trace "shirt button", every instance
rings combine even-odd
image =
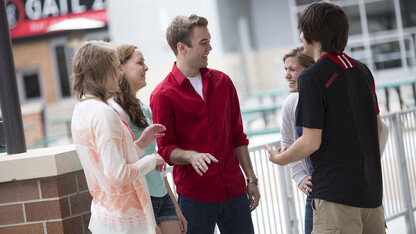
[[[214,138],[217,138],[216,134],[215,136],[214,134]]]
[[[212,119],[208,119],[210,120],[208,121],[212,123],[214,121]]]

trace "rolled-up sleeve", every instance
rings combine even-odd
[[[152,111],[153,119],[153,123],[163,124],[167,129],[164,136],[157,139],[158,148],[158,152],[167,163],[172,166],[174,164],[170,160],[170,154],[174,149],[179,148],[177,144],[176,133],[175,115],[174,113],[173,106],[170,102],[172,101],[160,92],[152,93],[150,100],[150,106]]]

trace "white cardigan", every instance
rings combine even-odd
[[[282,107],[282,116],[281,139],[281,143],[282,147],[286,147],[289,148],[295,141],[298,138],[296,132],[296,125],[295,111],[297,106],[299,94],[297,93],[291,93],[284,101]],[[295,182],[297,186],[305,177],[309,175],[309,165],[307,159],[303,159],[298,161],[290,163],[289,164],[292,174],[292,178]]]
[[[144,152],[134,144],[132,136],[129,130],[121,120],[118,114],[108,104],[96,99],[83,100],[75,105],[72,121],[72,133],[77,152],[83,167],[89,190],[93,198],[91,206],[91,215],[89,229],[94,233],[106,234],[145,233],[155,233],[156,224],[146,181],[144,175],[156,167],[156,158],[150,155],[139,160],[139,158]]]

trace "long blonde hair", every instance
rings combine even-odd
[[[108,91],[106,88],[107,77],[111,74],[117,77],[117,69],[114,65],[114,59],[118,58],[113,45],[107,42],[101,41],[86,41],[81,46],[72,60],[73,80],[72,91],[79,102],[85,94],[89,94],[102,101],[106,102],[108,98]]]

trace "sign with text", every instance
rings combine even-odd
[[[46,34],[48,33],[48,27],[66,19],[83,18],[100,21],[107,25],[108,21],[106,6],[106,0],[6,0],[6,9],[11,38],[20,38]]]

